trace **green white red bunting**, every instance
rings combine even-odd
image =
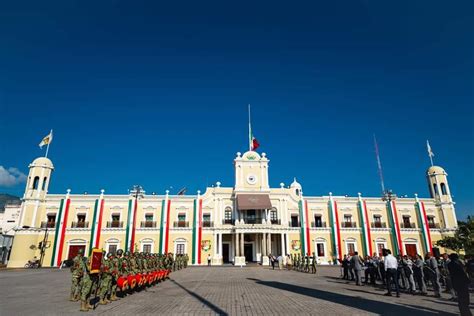
[[[342,261],[342,251],[340,241],[341,240],[340,235],[339,219],[338,217],[337,204],[335,200],[333,198],[331,193],[330,192],[329,201],[329,207],[330,211],[332,235],[333,249],[333,256],[338,259]]]
[[[70,191],[69,189],[66,195],[66,198],[61,200],[60,204],[60,208],[58,216],[58,225],[56,226],[55,237],[53,248],[53,254],[51,262],[51,266],[60,266],[62,259],[66,229],[70,204]]]
[[[428,221],[425,208],[424,203],[420,201],[419,200],[417,195],[415,195],[415,197],[416,201],[415,206],[417,210],[419,221],[421,223],[422,233],[424,248],[426,253],[432,251],[432,246],[431,241],[430,230]]]

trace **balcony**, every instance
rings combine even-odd
[[[429,228],[436,229],[440,229],[440,224],[438,223],[428,223],[429,227]]]
[[[311,227],[322,228],[326,227],[326,222],[319,221],[317,222],[311,222]]]
[[[416,227],[415,223],[400,223],[400,228],[412,229],[416,228]]]
[[[261,217],[256,217],[251,216],[247,217],[243,217],[242,220],[243,220],[245,224],[262,224],[263,222],[263,218]]]
[[[356,228],[357,226],[356,222],[342,222],[341,225],[342,228]]]
[[[301,223],[298,221],[299,222],[294,222],[290,221],[288,225],[290,226],[288,227],[301,227]]]
[[[371,228],[387,228],[387,226],[385,222],[372,222],[371,224]]]
[[[156,228],[157,226],[157,222],[155,221],[143,221],[140,223],[140,227],[143,228]]]
[[[281,219],[271,219],[270,221],[272,225],[281,225]]]
[[[56,222],[51,222],[47,221],[49,222],[43,221],[45,222],[41,222],[41,228],[55,228],[56,224]]]
[[[109,228],[123,228],[123,222],[121,221],[108,221],[106,227]]]
[[[214,225],[213,221],[203,221],[202,223],[202,227],[206,228],[210,228],[215,226]]]
[[[233,219],[224,219],[222,222],[223,225],[233,225],[235,224],[235,220]]]
[[[178,228],[185,228],[189,227],[189,221],[176,221],[173,223],[173,227]]]
[[[85,221],[81,221],[77,222],[72,222],[71,224],[71,228],[88,228],[89,226],[89,222]]]

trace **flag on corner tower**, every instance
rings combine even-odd
[[[46,145],[48,145],[52,142],[53,136],[53,131],[51,130],[49,134],[43,138],[39,145],[40,149],[41,148]]]
[[[427,141],[427,149],[429,157],[434,157],[434,154],[432,150],[428,140]]]
[[[253,135],[252,133],[251,138],[251,150],[254,151],[260,146],[259,142],[258,141]]]

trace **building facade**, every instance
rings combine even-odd
[[[66,194],[48,194],[48,187],[54,167],[49,159],[42,157],[35,160],[29,166],[30,170],[21,208],[20,223],[16,232],[8,267],[21,267],[34,256],[40,257],[40,242],[44,245],[43,266],[58,266],[62,260],[74,257],[80,248],[87,254],[95,247],[111,252],[121,249],[129,251],[187,253],[191,264],[206,264],[209,257],[215,265],[226,263],[243,264],[247,262],[268,262],[268,254],[315,253],[319,264],[332,264],[345,254],[357,251],[363,256],[381,252],[382,247],[390,249],[396,254],[424,254],[431,250],[436,241],[447,235],[452,235],[458,224],[445,170],[436,166],[429,168],[426,175],[430,190],[430,198],[400,198],[388,193],[384,198],[359,196],[353,197],[329,195],[323,196],[304,196],[302,187],[296,180],[289,186],[269,187],[268,159],[264,153],[249,151],[243,154],[238,152],[234,160],[235,182],[234,187],[222,187],[220,183],[194,195],[150,195],[134,191],[126,195],[106,195],[103,189],[99,195],[72,194],[68,189]]]

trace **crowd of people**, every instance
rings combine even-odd
[[[362,258],[356,251],[352,255],[346,254],[341,263],[341,277],[349,281],[353,281],[358,285],[384,286],[387,290],[386,296],[391,296],[394,290],[398,298],[401,292],[416,295],[428,295],[428,289],[432,290],[434,297],[440,298],[444,287],[444,293],[448,293],[451,301],[457,301],[462,315],[472,315],[469,308],[469,287],[474,277],[474,259],[466,255],[464,264],[456,253],[446,254],[436,257],[431,253],[427,253],[424,259],[421,255],[411,256],[406,255],[394,257],[389,249],[383,249],[383,257],[376,254]]]
[[[128,295],[145,290],[159,282],[166,280],[172,271],[179,270],[187,267],[189,258],[186,254],[182,255],[145,253],[131,253],[120,249],[115,253],[103,254],[98,271],[94,271],[91,266],[91,258],[85,257],[81,249],[74,259],[71,267],[72,277],[72,283],[70,297],[70,301],[81,302],[80,311],[88,311],[95,308],[96,303],[104,305]]]

